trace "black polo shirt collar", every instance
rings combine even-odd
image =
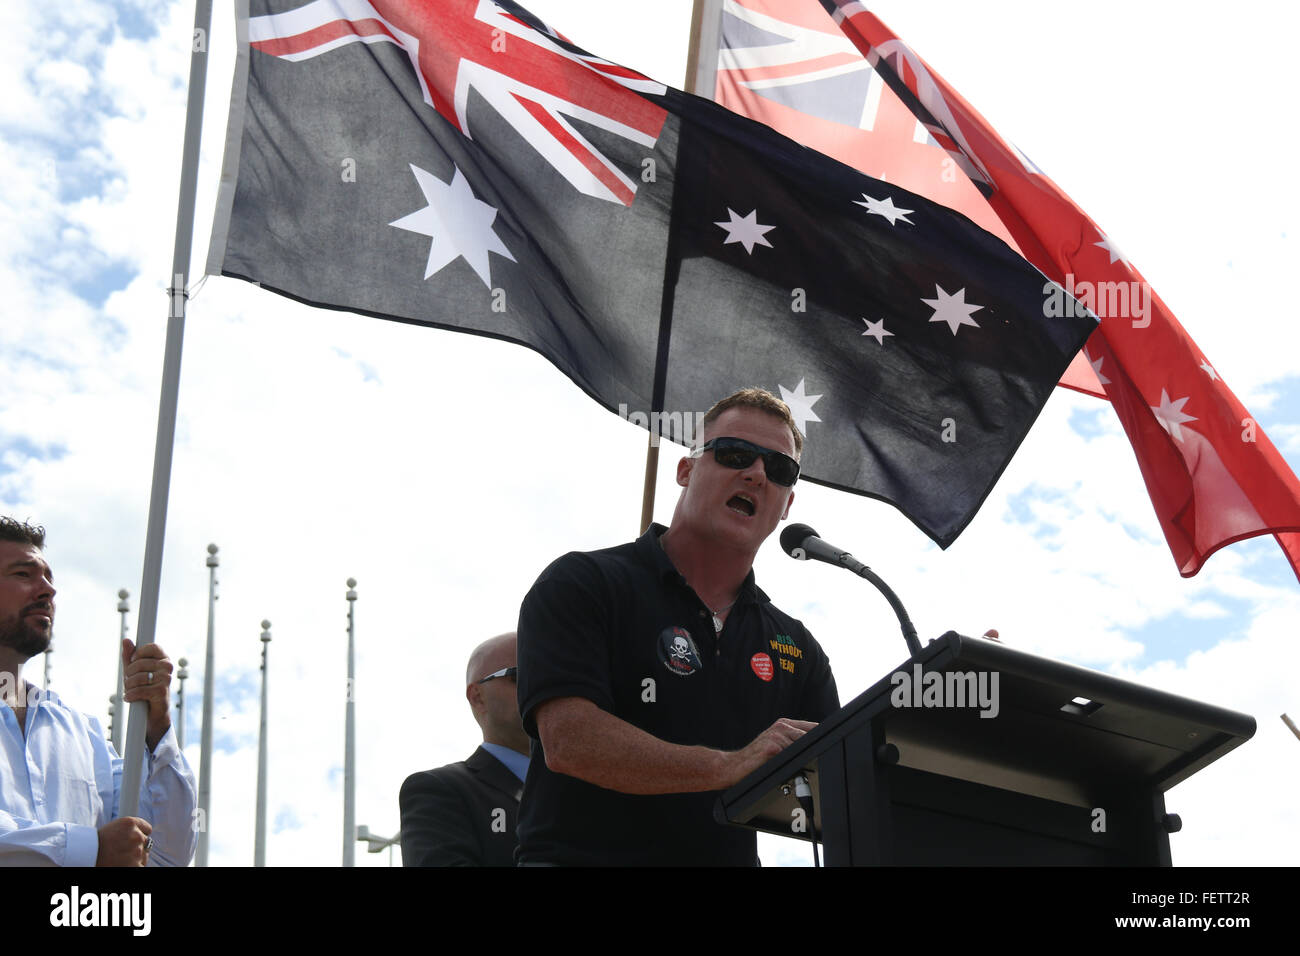
[[[658,578],[679,584],[694,593],[689,584],[668,557],[659,539],[669,528],[657,523],[652,523],[643,535],[636,541],[636,554],[648,566],[654,569]],[[770,599],[756,583],[752,566],[739,590],[735,605],[770,603]]]

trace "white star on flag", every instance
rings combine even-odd
[[[806,423],[811,422],[820,422],[821,420],[812,410],[812,405],[822,397],[822,395],[806,395],[805,390],[805,380],[801,378],[794,390],[788,390],[782,385],[778,385],[782,399],[787,404],[801,434],[807,436]]]
[[[723,244],[742,243],[747,253],[752,255],[754,245],[759,244],[772,248],[771,243],[766,240],[764,234],[776,227],[758,224],[756,218],[756,209],[745,217],[741,217],[729,207],[727,211],[730,218],[729,222],[715,222],[714,224],[724,229],[728,234]]]
[[[1209,364],[1206,360],[1202,359],[1202,362],[1200,366],[1210,377],[1213,381],[1217,381],[1219,377],[1218,378],[1216,371]]]
[[[491,227],[498,213],[494,207],[477,199],[462,172],[455,167],[450,185],[427,171],[411,164],[411,170],[428,203],[426,207],[390,223],[394,227],[428,236],[432,239],[424,279],[428,278],[461,256],[487,287],[491,288],[489,252],[495,252],[512,261],[517,261]]]
[[[1114,264],[1117,260],[1127,266],[1131,266],[1131,264],[1118,247],[1103,233],[1098,232],[1101,237],[1101,241],[1092,244],[1106,251],[1109,257],[1109,263]]]
[[[985,307],[966,303],[965,298],[965,288],[959,289],[957,293],[949,295],[936,283],[937,298],[921,300],[934,309],[936,313],[930,318],[930,322],[942,321],[948,324],[954,337],[960,326],[967,325],[977,328],[981,327],[970,316],[970,314]]]
[[[915,211],[911,209],[901,209],[895,206],[891,197],[887,197],[883,200],[878,200],[863,193],[864,201],[854,201],[855,204],[862,206],[866,209],[868,214],[875,214],[887,219],[894,226],[898,220],[914,224],[906,215]]]
[[[1101,367],[1104,361],[1104,356],[1093,361],[1085,348],[1082,350],[1086,360],[1089,362],[1100,383],[1100,384],[1105,385],[1112,383],[1101,371]]]
[[[879,344],[883,345],[883,338],[887,336],[892,336],[895,334],[885,329],[883,324],[884,319],[874,323],[864,318],[862,319],[867,326],[867,330],[862,333],[863,336],[873,336]]]
[[[1185,397],[1175,401],[1171,401],[1166,390],[1162,388],[1160,407],[1150,406],[1160,425],[1173,437],[1179,441],[1183,441],[1181,424],[1188,422],[1198,420],[1198,418],[1184,414],[1182,410],[1185,403],[1189,400],[1190,396]]]

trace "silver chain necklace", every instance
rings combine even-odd
[[[724,622],[720,616],[730,610],[738,602],[738,597],[729,604],[716,610],[709,608],[712,618],[715,634],[720,634],[724,626]]]

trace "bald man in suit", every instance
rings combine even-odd
[[[402,856],[404,866],[514,866],[515,827],[530,743],[521,725],[516,694],[516,635],[512,631],[484,642],[471,653],[466,674],[466,696],[483,736],[483,743],[467,760],[409,776],[400,790]]]

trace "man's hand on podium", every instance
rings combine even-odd
[[[741,780],[754,770],[761,766],[818,725],[814,722],[781,717],[742,750],[728,753],[724,781],[720,789],[726,789]]]

